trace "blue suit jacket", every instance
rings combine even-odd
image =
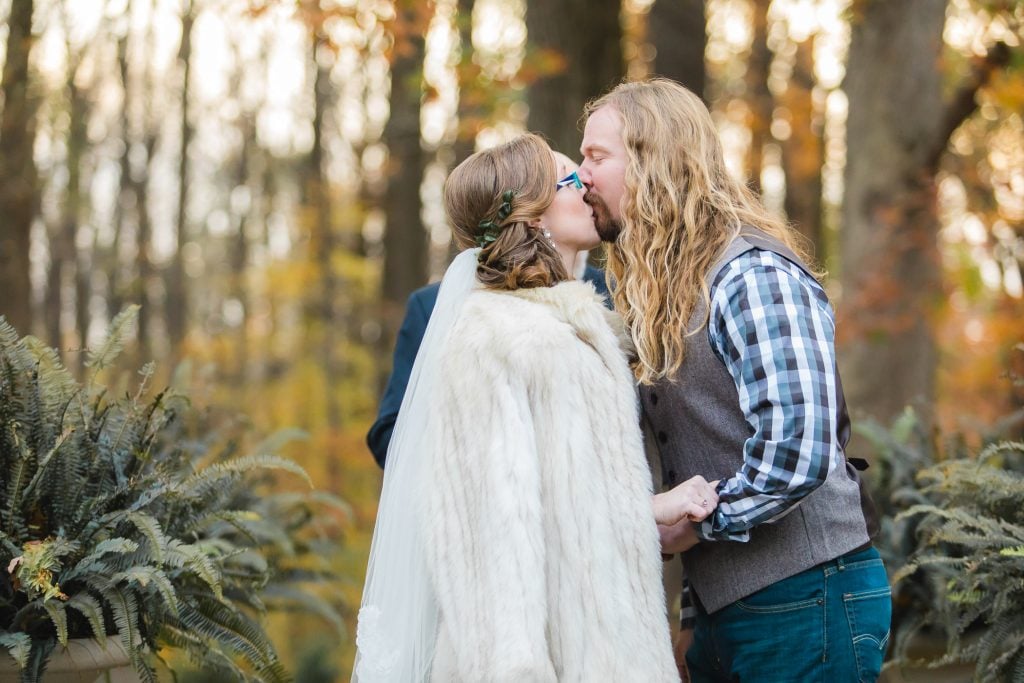
[[[377,418],[367,434],[367,443],[378,465],[384,467],[387,450],[416,356],[437,298],[440,283],[433,283],[415,291],[409,296],[405,316],[397,337],[393,360],[393,370],[380,404]],[[605,297],[606,305],[610,303],[603,270],[587,266],[583,278],[594,285],[598,293]]]

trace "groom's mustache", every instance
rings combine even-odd
[[[620,221],[612,218],[609,208],[603,198],[592,189],[588,188],[583,198],[585,203],[591,206],[593,210],[595,227],[599,236],[602,241],[611,243],[615,242],[621,231],[622,227]]]

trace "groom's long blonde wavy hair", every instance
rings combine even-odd
[[[655,79],[643,82],[623,83],[586,106],[583,118],[608,105],[621,116],[623,138],[628,157],[620,234],[608,250],[608,273],[615,306],[622,314],[634,340],[638,358],[633,367],[637,378],[643,385],[675,377],[685,358],[685,339],[705,329],[710,311],[709,271],[743,225],[753,226],[792,249],[806,264],[811,264],[796,234],[785,223],[769,215],[756,196],[728,172],[720,139],[705,104],[690,91],[672,80]],[[691,317],[702,301],[705,314],[699,325],[691,326]]]

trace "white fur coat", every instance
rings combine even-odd
[[[442,366],[445,379],[437,404],[436,458],[427,466],[425,516],[428,562],[440,605],[439,636],[432,673],[432,681],[529,683],[538,681],[644,683],[679,680],[672,656],[662,581],[659,542],[650,504],[651,478],[642,447],[635,384],[615,328],[616,321],[588,283],[566,282],[553,287],[507,292],[477,291],[470,295],[454,327]]]

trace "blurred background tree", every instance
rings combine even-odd
[[[470,153],[531,128],[570,155],[578,154],[581,106],[622,79],[658,74],[677,79],[704,97],[721,132],[731,168],[803,234],[831,275],[826,281],[837,307],[843,369],[854,414],[889,422],[913,404],[921,421],[977,445],[997,433],[1021,436],[1022,390],[1000,376],[1016,361],[1009,351],[1024,335],[1024,85],[1021,0],[366,0],[0,0],[0,293],[0,312],[22,332],[38,334],[75,369],[116,312],[131,302],[142,304],[134,354],[165,369],[184,359],[201,369],[212,399],[235,406],[263,430],[297,425],[313,436],[301,450],[287,453],[308,469],[316,484],[350,501],[354,513],[335,567],[348,580],[338,589],[351,609],[357,604],[381,478],[362,441],[390,368],[390,352],[408,293],[440,276],[453,251],[439,198],[446,173]],[[342,642],[326,645],[283,615],[271,627],[289,667],[309,666],[308,642],[334,658],[324,669],[347,679],[353,650],[354,609]]]

